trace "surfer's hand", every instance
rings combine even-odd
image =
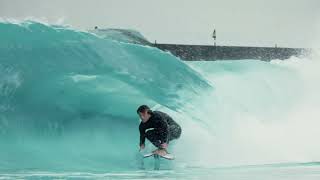
[[[161,143],[161,147],[165,149],[167,149],[168,145],[167,143],[163,143],[162,145]]]
[[[140,150],[139,151],[143,150],[145,147],[145,145],[143,144],[140,145]]]

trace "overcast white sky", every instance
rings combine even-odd
[[[320,0],[191,0],[89,0],[0,0],[0,17],[7,18],[23,19],[27,17],[33,17],[37,19],[45,19],[53,23],[63,19],[63,22],[79,29],[90,29],[97,25],[102,28],[116,28],[135,29],[142,33],[148,40],[152,41],[157,40],[158,43],[210,44],[213,43],[211,36],[214,27],[217,29],[217,45],[274,46],[277,42],[278,46],[295,47],[310,47],[315,44],[319,44],[317,40],[320,35]]]

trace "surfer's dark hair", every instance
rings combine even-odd
[[[140,106],[139,106],[137,110],[137,114],[145,112],[147,110],[150,115],[152,112],[152,110],[146,105],[142,105]]]

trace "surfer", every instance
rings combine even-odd
[[[167,114],[163,112],[159,111],[153,111],[146,105],[142,105],[137,109],[137,113],[142,121],[141,122],[139,126],[140,136],[140,151],[145,148],[145,138],[147,138],[152,144],[158,148],[158,149],[152,152],[157,155],[164,156],[168,154],[167,150],[169,142],[170,141],[174,139],[178,139],[180,137],[181,133],[181,127]]]

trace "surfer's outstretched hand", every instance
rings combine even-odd
[[[139,151],[141,151],[146,147],[144,146],[146,145],[142,144],[141,143]]]

